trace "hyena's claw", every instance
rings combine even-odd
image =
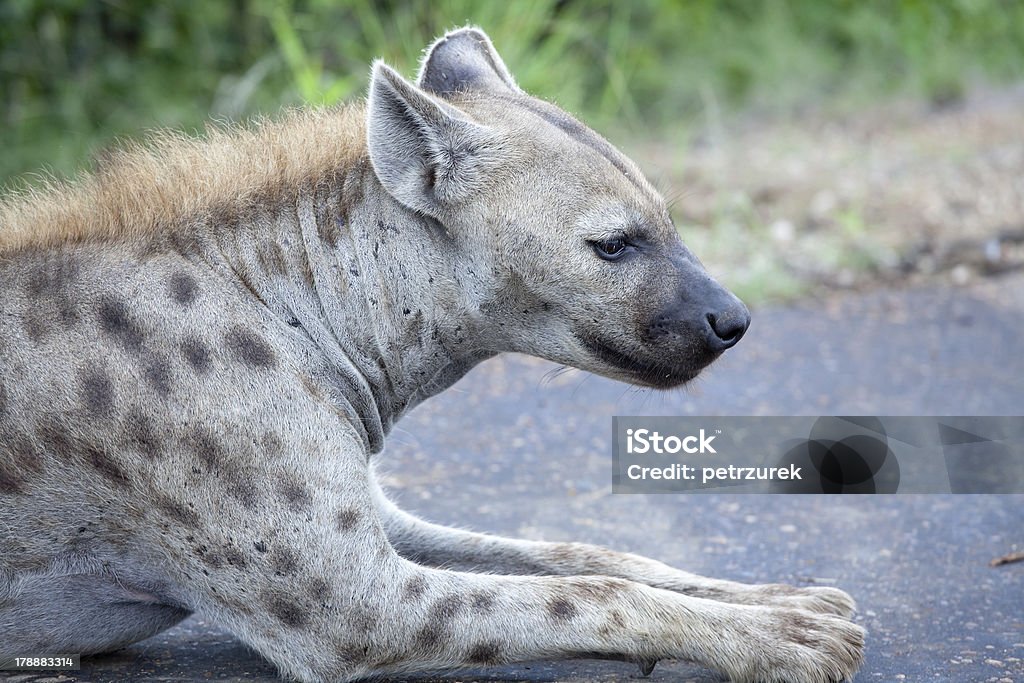
[[[638,663],[640,670],[642,676],[646,677],[650,675],[653,671],[656,665],[658,660],[654,659],[648,659],[646,660],[642,660]]]

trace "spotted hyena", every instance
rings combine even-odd
[[[834,682],[852,676],[861,661],[863,631],[849,620],[854,602],[839,589],[746,585],[694,576],[649,559],[587,545],[513,540],[437,526],[397,509],[374,480],[373,464],[394,421],[419,402],[447,388],[479,362],[507,350],[527,353],[640,385],[668,388],[688,381],[742,336],[750,320],[743,304],[709,277],[677,236],[663,200],[629,159],[565,112],[520,90],[484,33],[470,27],[448,34],[430,47],[415,84],[378,61],[365,104],[291,114],[277,122],[213,131],[200,142],[167,135],[108,157],[89,178],[6,201],[0,217],[0,657],[45,652],[100,653],[149,637],[197,611],[236,634],[289,675],[308,682],[349,680],[369,675],[586,655],[635,662],[647,673],[661,657],[694,660],[742,681]]]

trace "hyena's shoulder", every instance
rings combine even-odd
[[[0,511],[21,547],[31,539],[45,553],[71,551],[76,542],[92,548],[124,545],[113,537],[147,529],[198,529],[203,515],[255,509],[266,496],[300,504],[313,494],[281,465],[314,435],[324,439],[337,434],[341,422],[315,380],[319,370],[308,340],[204,268],[184,259],[163,255],[141,260],[113,250],[84,248],[29,252],[0,261],[0,315],[5,333],[0,336]],[[25,551],[17,561],[32,563],[39,554]]]

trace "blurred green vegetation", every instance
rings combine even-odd
[[[1020,79],[1024,72],[1024,3],[1007,0],[770,0],[766,1],[576,0],[437,0],[430,2],[343,0],[237,0],[220,2],[103,0],[4,0],[0,5],[0,184],[43,167],[60,176],[87,165],[89,157],[118,136],[133,136],[154,126],[200,130],[206,118],[235,119],[303,102],[330,103],[362,95],[371,60],[380,55],[411,77],[423,48],[444,30],[470,22],[487,30],[524,89],[555,101],[619,141],[633,134],[681,128],[713,111],[752,107],[775,113],[826,101],[864,101],[897,93],[919,95],[940,103],[956,100],[971,81]]]

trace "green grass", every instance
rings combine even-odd
[[[469,22],[487,29],[524,88],[555,101],[621,141],[639,133],[683,126],[702,117],[711,102],[726,110],[753,107],[780,112],[825,100],[861,101],[907,92],[941,101],[954,100],[973,79],[1017,79],[1024,75],[1024,3],[989,0],[799,1],[527,0],[505,3],[480,0],[413,2],[242,0],[232,3],[156,2],[8,0],[0,5],[0,109],[2,115],[0,183],[46,166],[59,174],[72,172],[114,138],[154,127],[197,128],[210,116],[233,119],[301,102],[330,103],[362,95],[370,60],[380,55],[411,75],[424,46],[443,30]]]

